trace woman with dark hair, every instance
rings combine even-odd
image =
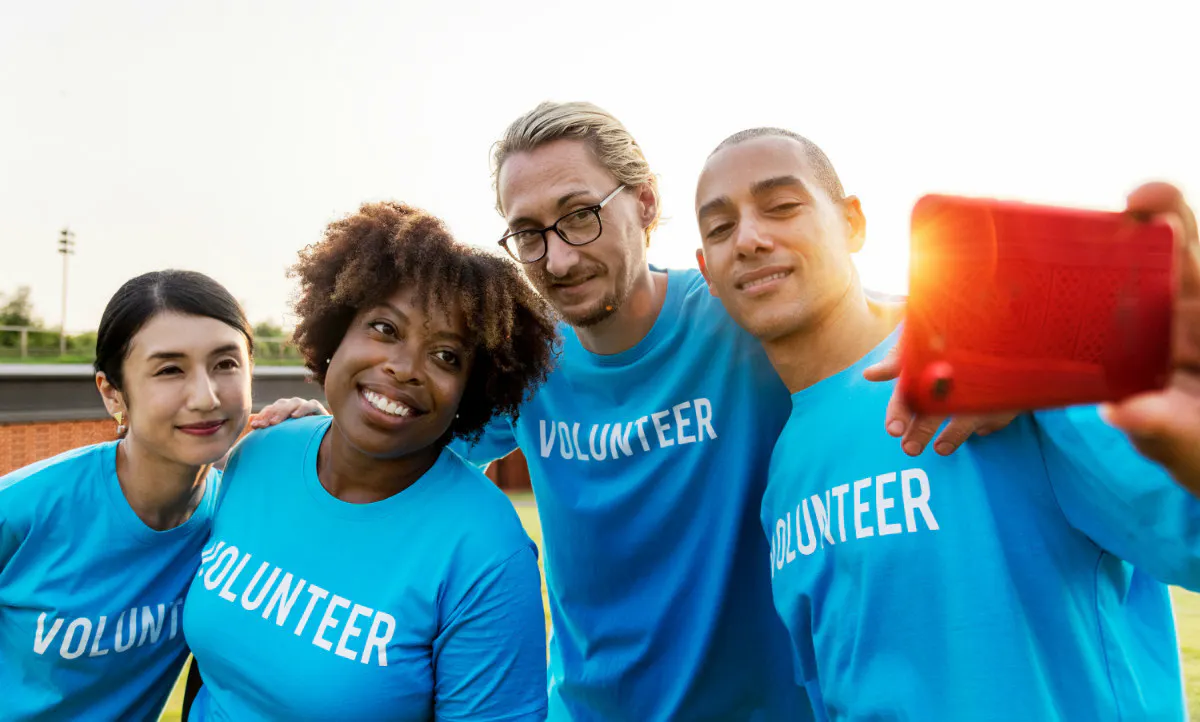
[[[545,626],[535,548],[505,494],[445,445],[453,438],[475,438],[495,414],[513,414],[547,374],[554,354],[555,327],[548,308],[510,262],[454,241],[438,219],[403,204],[378,202],[328,226],[323,241],[304,250],[294,272],[301,281],[296,338],[309,367],[322,384],[333,415],[288,422],[246,438],[230,456],[209,546],[188,594],[183,626],[205,682],[189,714],[200,719],[541,720],[546,715]]]
[[[187,655],[181,628],[183,595],[196,569],[200,550],[208,538],[218,476],[212,465],[226,455],[246,425],[250,410],[251,329],[241,308],[225,288],[201,273],[171,270],[144,274],[125,283],[108,303],[98,330],[95,368],[97,385],[109,413],[117,420],[119,440],[76,449],[13,472],[0,479],[0,719],[156,719]],[[305,412],[291,401],[272,406],[274,413]]]

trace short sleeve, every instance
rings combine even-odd
[[[545,619],[535,550],[531,543],[479,578],[452,612],[446,624],[434,641],[435,697],[434,701],[435,717],[438,721],[531,721],[545,719],[547,706],[546,647]]]
[[[21,516],[15,506],[17,496],[10,483],[0,477],[0,575],[2,575],[9,562],[24,541],[28,533],[28,526],[20,521]]]
[[[450,443],[450,448],[470,463],[478,467],[485,467],[493,461],[500,459],[515,451],[518,447],[511,418],[507,416],[495,416],[484,429],[480,438],[474,442],[468,442],[458,439]]]

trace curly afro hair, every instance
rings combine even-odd
[[[385,300],[400,287],[410,287],[424,307],[456,308],[461,312],[469,340],[475,341],[474,360],[460,407],[446,439],[475,440],[495,415],[517,416],[523,400],[544,381],[557,354],[555,318],[549,306],[530,286],[513,262],[454,240],[439,218],[397,201],[362,204],[358,212],[329,224],[321,241],[305,248],[289,275],[300,279],[300,295],[294,309],[300,318],[293,337],[317,383],[324,384],[328,364],[358,310]]]

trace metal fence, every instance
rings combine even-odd
[[[0,364],[7,360],[44,360],[51,362],[63,357],[60,351],[59,331],[33,327],[0,325]],[[255,336],[256,358],[280,361],[300,361],[301,357],[290,337],[284,336],[261,337]],[[95,334],[91,332],[68,337],[67,352],[66,356],[74,360],[94,357]]]

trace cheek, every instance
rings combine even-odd
[[[456,414],[458,407],[463,401],[471,370],[470,365],[466,364],[457,374],[439,371],[434,384],[438,398],[438,406],[443,409],[454,409]]]
[[[224,406],[249,408],[251,397],[251,378],[249,372],[244,373],[232,374],[220,379],[217,385],[219,395]]]
[[[130,409],[130,426],[136,428],[140,435],[151,436],[162,435],[165,429],[171,425],[174,418],[187,405],[181,388],[170,384],[158,384],[136,390],[132,397]]]

